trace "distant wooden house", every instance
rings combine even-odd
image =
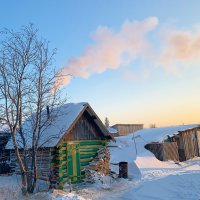
[[[57,117],[53,125],[44,130],[43,136],[40,141],[41,147],[37,153],[37,157],[38,177],[44,179],[50,179],[52,184],[61,186],[70,179],[72,183],[78,182],[84,178],[84,174],[83,170],[96,156],[99,149],[105,146],[108,141],[112,138],[106,128],[101,121],[94,111],[88,103],[81,103],[75,104],[71,103],[65,105],[61,107],[62,114]],[[11,155],[11,162],[16,160],[15,156],[14,151],[10,151]],[[11,149],[12,144],[10,142],[7,146],[7,149]]]
[[[110,127],[113,128],[117,130],[118,134],[118,136],[124,136],[135,132],[139,130],[143,129],[143,124],[116,124]]]
[[[170,133],[170,131],[166,131],[166,139],[161,142],[155,142],[149,143],[144,147],[147,149],[151,151],[159,160],[164,161],[170,160],[179,161],[185,161],[191,159],[195,157],[200,156],[200,126],[198,125],[194,125],[187,128],[187,126],[184,126],[179,129],[175,131]]]

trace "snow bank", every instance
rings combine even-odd
[[[153,200],[157,199],[162,200],[175,200],[184,199],[189,200],[200,199],[200,184],[199,180],[200,178],[200,174],[182,174],[181,176],[173,175],[171,175],[161,179],[143,183],[138,187],[133,189],[133,188],[130,189],[120,194],[117,194],[117,197],[113,196],[113,199],[142,200],[148,200],[146,199]]]
[[[77,195],[78,194],[70,193],[66,195],[61,195],[58,197],[53,200],[86,200],[86,199],[82,197]]]
[[[132,135],[128,135],[128,136],[115,137],[116,142],[112,142],[109,144],[110,148],[110,152],[111,156],[110,160],[111,166],[111,170],[117,173],[118,173],[119,169],[118,168],[118,163],[121,162],[128,162],[128,166],[129,176],[131,178],[133,178],[133,176],[138,178],[141,176],[140,171],[134,162],[135,158],[136,158],[135,149],[135,145],[133,140],[132,139]]]
[[[116,172],[118,172],[118,166],[112,164],[116,164],[122,161],[128,162],[129,164],[129,176],[139,176],[139,172],[138,167],[139,169],[162,168],[178,168],[178,165],[173,162],[166,162],[160,161],[156,158],[155,158],[154,154],[144,148],[145,145],[152,142],[161,142],[166,139],[167,139],[168,135],[171,136],[175,134],[178,134],[178,131],[182,131],[187,129],[191,129],[196,127],[199,125],[183,125],[181,126],[176,126],[157,128],[145,129],[137,131],[133,134],[131,134],[127,136],[115,137],[116,143],[115,142],[111,142],[109,146],[112,146],[110,147],[111,157],[111,169]]]

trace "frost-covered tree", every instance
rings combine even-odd
[[[55,118],[49,117],[54,107],[62,104],[66,99],[61,99],[59,86],[58,82],[59,78],[53,66],[53,60],[55,53],[55,49],[50,51],[49,42],[39,37],[37,29],[32,25],[21,27],[21,30],[16,32],[12,30],[6,30],[1,32],[0,49],[0,122],[8,125],[21,174],[22,180],[22,190],[23,194],[33,192],[37,181],[37,170],[36,155],[43,129],[51,124]],[[20,154],[21,148],[25,153],[28,149],[31,153],[31,166],[28,167],[26,154]],[[23,126],[24,122],[29,120],[31,125],[29,128],[31,134],[29,138],[26,137],[26,133],[27,127]],[[48,107],[48,112],[45,116],[43,111]],[[22,142],[21,146],[17,143],[19,137]],[[27,146],[28,143],[32,145]]]
[[[107,117],[105,119],[105,125],[108,129],[109,126],[109,122],[110,123]]]

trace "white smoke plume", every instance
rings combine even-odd
[[[188,67],[192,66],[200,61],[200,30],[192,31],[194,32],[188,31],[169,30],[162,34],[165,36],[163,38],[164,42],[162,45],[162,50],[159,61],[158,60],[159,64],[167,70],[173,72],[177,72],[178,68]]]
[[[136,58],[142,58],[147,55],[149,50],[150,44],[146,38],[146,34],[151,31],[155,29],[158,24],[158,18],[154,17],[150,17],[142,21],[125,21],[118,32],[116,32],[107,27],[98,27],[96,31],[92,34],[93,44],[88,46],[80,56],[70,58],[66,65],[62,66],[61,73],[63,76],[62,81],[62,85],[67,85],[70,80],[70,76],[66,76],[66,75],[70,74],[71,76],[87,78],[91,75],[95,73],[101,73],[108,69],[116,69],[123,65],[127,65],[131,62]]]
[[[102,73],[108,69],[116,69],[122,66],[127,65],[139,58],[147,67],[141,71],[140,77],[145,78],[149,75],[148,69],[152,67],[161,66],[166,70],[175,73],[179,69],[192,66],[200,61],[200,28],[195,31],[189,31],[177,30],[173,28],[165,27],[163,32],[155,31],[159,21],[157,17],[150,17],[142,21],[130,21],[128,20],[123,23],[119,31],[115,31],[107,27],[100,26],[92,35],[93,43],[86,48],[80,56],[70,58],[68,62],[61,69],[60,75],[63,75],[61,81],[62,85],[66,85],[70,82],[71,76],[78,77],[87,78],[93,74],[98,73]],[[134,80],[138,78],[138,74],[132,74],[128,71],[125,71],[124,77],[130,80]],[[148,38],[150,32],[154,31],[154,36],[157,36],[155,44],[154,42]]]

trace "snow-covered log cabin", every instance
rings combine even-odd
[[[58,186],[63,186],[64,183],[70,180],[73,182],[77,182],[81,181],[84,177],[84,169],[95,157],[99,149],[105,146],[108,141],[112,138],[104,125],[91,107],[88,103],[78,103],[76,104],[70,103],[66,104],[59,108],[60,112],[53,124],[45,129],[40,140],[40,147],[37,152],[37,156],[38,178],[49,180],[52,184]],[[10,157],[11,163],[16,162],[16,158],[13,150],[12,141],[10,141],[5,148],[10,149]],[[27,133],[27,138],[29,135]],[[17,165],[16,168],[17,171]]]

